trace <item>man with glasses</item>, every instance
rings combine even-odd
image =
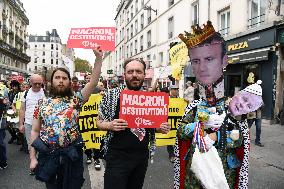
[[[19,128],[20,132],[24,133],[27,141],[29,150],[30,150],[30,138],[32,126],[33,115],[35,107],[40,99],[41,99],[45,96],[43,88],[42,89],[43,80],[41,76],[37,74],[33,74],[35,75],[32,75],[30,81],[31,87],[23,96],[21,100],[21,105],[19,117],[20,121],[20,126]],[[30,175],[34,175],[33,171],[30,171]]]

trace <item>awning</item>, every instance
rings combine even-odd
[[[154,68],[154,72],[155,72],[154,74],[156,78],[163,79],[169,78],[168,77],[170,74],[171,76],[171,67],[169,66],[164,67]]]
[[[270,50],[270,48],[264,48],[262,49],[261,49],[250,51],[234,54],[228,55],[228,63],[231,64],[245,63],[252,62],[260,61],[264,60],[268,60],[268,54]]]

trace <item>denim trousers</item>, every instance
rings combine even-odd
[[[254,119],[249,119],[247,120],[249,128],[251,128],[251,127],[255,121],[256,129],[256,136],[255,143],[260,143],[261,127],[261,119],[257,118],[252,118]]]

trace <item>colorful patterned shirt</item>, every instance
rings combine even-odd
[[[36,107],[34,113],[34,119],[40,119],[42,124],[40,132],[40,138],[51,148],[66,147],[76,140],[80,135],[79,131],[78,122],[80,108],[82,107],[83,101],[83,97],[80,91],[70,98],[66,97],[58,98],[45,98],[39,101],[39,103]]]

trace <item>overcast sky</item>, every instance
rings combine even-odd
[[[34,35],[45,35],[47,30],[51,32],[52,29],[56,29],[61,38],[62,42],[66,44],[71,27],[95,27],[102,26],[100,27],[108,26],[115,27],[115,23],[114,19],[116,14],[116,9],[120,1],[121,0],[20,0],[23,2],[25,10],[30,22],[28,28],[28,33]],[[78,57],[89,60],[92,65],[95,58],[91,50],[86,49],[75,49],[75,55]]]

